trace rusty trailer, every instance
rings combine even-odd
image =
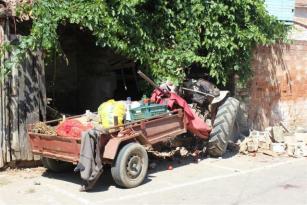
[[[146,119],[125,124],[120,126],[112,127],[105,131],[101,135],[100,146],[101,160],[103,164],[112,164],[112,175],[116,183],[121,186],[130,188],[139,185],[144,179],[146,175],[148,164],[148,157],[145,148],[148,148],[155,144],[169,140],[179,135],[187,132],[185,117],[185,114],[182,109],[177,109],[165,114]],[[81,138],[66,137],[62,136],[41,134],[33,131],[33,125],[29,125],[29,137],[33,154],[39,155],[50,162],[67,162],[77,164],[79,160],[80,154]],[[45,123],[48,125],[54,125],[60,121],[51,121]],[[131,170],[123,168],[124,166],[131,166]],[[123,166],[121,165],[123,160],[125,161]]]

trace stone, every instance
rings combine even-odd
[[[276,153],[281,154],[285,152],[286,148],[286,144],[282,143],[272,143],[270,147],[270,150]]]
[[[300,142],[295,142],[297,143],[287,143],[287,154],[290,156],[297,157],[295,158],[306,157],[307,155],[307,147],[304,143]]]
[[[284,142],[284,140],[283,127],[279,126],[273,126],[272,129],[272,137],[274,141],[275,142],[280,143]]]
[[[259,146],[258,139],[254,137],[250,139],[247,143],[247,151],[250,152],[256,152],[258,149],[258,144]]]
[[[307,149],[306,145],[300,144],[297,146],[296,145],[293,156],[298,158],[301,157],[306,157],[307,155]]]
[[[272,142],[270,136],[270,131],[266,130],[267,131],[253,131],[251,132],[247,142],[247,149],[249,152],[253,152],[258,150],[259,149],[265,149],[269,150]]]
[[[294,156],[294,153],[297,148],[298,144],[299,143],[293,142],[287,142],[286,145],[287,148],[286,149],[288,155],[290,156]]]
[[[241,140],[238,140],[238,144],[240,148],[239,147],[239,152],[242,153],[246,154],[247,150],[247,144],[248,138],[245,138],[241,143]]]
[[[269,150],[270,148],[270,146],[272,142],[272,140],[271,140],[269,132],[265,131],[266,132],[259,132],[258,137],[259,145],[258,145],[260,149],[262,149]]]

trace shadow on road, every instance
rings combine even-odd
[[[164,159],[150,158],[148,172],[148,174],[143,183],[144,184],[148,183],[155,177],[154,174],[159,172],[171,170],[184,166],[191,164],[196,164],[202,160],[205,160],[209,157],[204,156],[197,158],[191,156],[189,157],[174,157],[170,159]],[[66,172],[58,173],[46,171],[41,176],[56,180],[60,180],[80,185],[81,186],[82,181],[79,173],[75,173],[72,168]],[[116,186],[120,189],[122,187],[117,186],[114,181],[111,174],[110,166],[105,166],[104,171],[100,178],[97,182],[95,186],[90,192],[100,192],[107,191],[110,186]],[[223,158],[228,158],[232,157],[237,153],[233,152],[227,152]]]
[[[75,173],[72,169],[65,172],[59,173],[57,173],[49,171],[45,171],[42,175],[43,176],[52,179],[56,180],[60,180],[76,184],[80,185],[80,189],[82,181],[79,173]],[[106,168],[100,178],[97,182],[95,186],[90,192],[96,192],[107,191],[111,185],[115,185],[110,172],[110,168]]]
[[[59,173],[52,172],[48,171],[46,171],[41,175],[44,177],[46,177],[55,180],[60,180],[76,184],[80,185],[80,189],[82,181],[79,173],[75,173],[73,170],[73,169],[65,172]],[[106,191],[108,190],[110,186],[116,186],[119,188],[115,183],[112,177],[110,167],[106,167],[103,173],[92,190],[88,191],[89,193],[92,192],[101,192]],[[143,183],[144,185],[152,180],[150,178],[146,178]]]

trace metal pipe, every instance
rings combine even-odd
[[[211,94],[206,93],[199,91],[198,91],[191,89],[183,87],[181,87],[181,89],[192,92],[194,92],[201,95],[208,96],[214,98],[215,98],[215,96]]]
[[[142,71],[138,70],[137,73],[146,81],[156,89],[157,89],[161,92],[163,93],[167,93],[165,91],[160,88],[157,84],[144,74]]]

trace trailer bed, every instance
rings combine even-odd
[[[184,113],[181,109],[177,109],[168,113],[150,118],[133,122],[119,126],[109,128],[106,133],[101,135],[101,158],[104,163],[110,163],[114,160],[119,144],[128,140],[134,140],[138,141],[142,144],[149,146],[169,139],[186,132],[186,125]],[[33,132],[32,127],[30,124],[29,131],[29,138],[32,148],[32,153],[44,157],[69,162],[76,164],[79,160],[81,142],[81,138],[68,137],[42,134]],[[132,131],[128,134],[122,136],[118,133],[124,133],[125,130]],[[46,122],[47,125],[54,124],[55,121]]]

